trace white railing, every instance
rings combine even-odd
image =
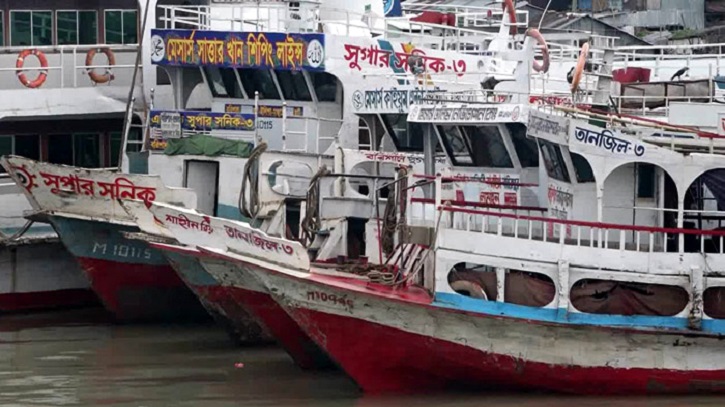
[[[75,88],[79,87],[79,77],[84,77],[88,80],[87,84],[80,83],[80,87],[92,86],[96,85],[88,76],[88,70],[93,69],[100,74],[111,73],[116,77],[107,84],[112,84],[114,80],[118,80],[127,76],[129,81],[135,68],[135,61],[139,46],[134,44],[126,45],[96,44],[94,45],[74,45],[23,47],[14,46],[8,47],[0,47],[0,60],[5,59],[9,62],[7,67],[0,67],[0,74],[4,72],[12,72],[13,77],[23,71],[31,79],[41,71],[48,71],[48,77],[47,82],[57,84],[61,88],[71,87]],[[85,65],[86,54],[90,51],[108,48],[117,57],[127,58],[130,62],[124,63],[120,61],[114,65],[93,63],[93,65]],[[41,67],[38,63],[36,58],[32,56],[26,57],[24,67],[19,69],[14,66],[18,54],[29,49],[36,50],[45,54],[48,61],[48,67]],[[95,58],[97,60],[107,60],[103,52],[98,52]],[[68,72],[72,77],[69,84]],[[117,71],[121,71],[124,75],[119,75]],[[56,75],[60,78],[55,80]],[[7,54],[7,58],[2,57]]]
[[[257,31],[275,31],[318,32],[320,25],[326,25],[331,32],[341,35],[352,36],[360,35],[369,36],[371,32],[382,34],[383,38],[400,39],[439,49],[458,50],[462,52],[479,52],[483,49],[484,41],[494,38],[497,33],[489,33],[473,28],[410,21],[407,17],[387,18],[335,8],[321,7],[315,2],[300,2],[300,8],[292,8],[286,3],[257,3],[254,7],[174,6],[158,6],[162,11],[160,19],[165,29],[182,28],[202,30]],[[490,25],[500,25],[504,14],[499,8],[494,8],[490,14],[486,11],[475,11],[466,18],[491,21]],[[528,24],[528,14],[524,12],[517,12],[517,23],[512,25],[524,27]],[[472,51],[469,47],[476,47]]]

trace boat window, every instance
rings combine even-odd
[[[312,98],[303,73],[300,71],[294,71],[280,70],[275,72],[281,89],[286,100],[301,101],[311,101]]]
[[[73,165],[81,167],[92,168],[96,168],[100,167],[100,143],[98,134],[73,134],[73,140],[74,156]]]
[[[243,94],[240,88],[235,74],[233,68],[203,67],[205,75],[209,84],[213,96],[216,97],[243,98]]]
[[[73,139],[72,135],[66,134],[56,134],[48,136],[48,162],[54,164],[58,164],[73,165]]]
[[[531,167],[539,167],[539,154],[535,140],[526,136],[526,126],[520,123],[507,124],[507,127],[510,134],[518,157],[522,167],[526,168]]]
[[[14,154],[36,160],[40,160],[40,139],[39,135],[18,135],[14,137]]]
[[[570,292],[571,303],[578,311],[594,314],[668,316],[672,316],[680,313],[686,306],[689,299],[687,291],[681,287],[658,284],[653,284],[593,279],[584,279],[575,283]]]
[[[582,156],[576,153],[570,153],[573,165],[575,170],[577,181],[579,183],[586,183],[595,182],[595,178],[591,167],[587,160]]]
[[[437,126],[445,147],[450,158],[454,165],[461,166],[472,165],[473,161],[467,139],[461,132],[458,126],[452,125],[442,125]]]
[[[360,116],[358,123],[358,148],[361,150],[372,150],[371,133],[370,129],[365,120]]]
[[[419,123],[407,123],[407,114],[381,114],[386,130],[393,140],[396,147],[399,151],[423,151],[423,126]]]
[[[708,287],[703,293],[704,313],[711,318],[720,319],[725,319],[725,287]]]
[[[560,181],[570,183],[571,180],[567,169],[559,146],[543,139],[538,139],[548,176]]]
[[[504,295],[503,302],[532,307],[543,307],[549,304],[554,300],[556,293],[556,286],[551,278],[543,274],[517,270],[506,270],[504,285]],[[496,269],[491,266],[462,262],[454,265],[448,275],[448,282],[452,289],[462,295],[483,300],[497,301],[497,282]]]
[[[636,163],[637,181],[637,198],[654,198],[655,194],[655,165],[644,163]]]
[[[0,156],[9,155],[13,155],[13,136],[0,136]],[[0,166],[1,168],[0,173],[7,173],[4,167]]]
[[[97,12],[90,10],[79,11],[73,10],[56,12],[57,40],[57,45],[98,44],[98,31]]]
[[[326,72],[310,72],[311,81],[318,101],[323,102],[335,102],[337,97],[337,90],[338,82],[335,76]]]
[[[472,155],[474,165],[478,167],[501,168],[509,168],[513,167],[512,162],[499,131],[498,126],[462,126],[461,128],[467,137]]]
[[[53,41],[52,28],[52,11],[10,11],[10,41],[12,46],[33,46],[52,45]]]
[[[281,99],[276,85],[274,82],[270,71],[265,69],[239,69],[238,71],[245,90],[249,98],[254,99],[256,90],[257,92],[258,90],[260,99]]]
[[[5,45],[4,40],[5,32],[4,13],[0,9],[0,46],[4,46]]]
[[[104,14],[105,40],[106,44],[135,44],[138,42],[137,37],[137,14],[136,10],[105,10]]]
[[[497,290],[495,268],[490,266],[471,263],[462,262],[454,265],[448,273],[448,282],[452,289],[459,294],[477,299],[495,301],[497,294]]]

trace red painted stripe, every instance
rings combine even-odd
[[[447,199],[442,202],[447,202],[454,206],[467,206],[483,208],[502,209],[545,212],[549,210],[547,208],[532,206],[526,206],[493,204],[489,204],[480,202],[459,200],[447,200]],[[411,198],[411,202],[416,203],[423,203],[434,204],[436,200],[429,198]]]
[[[552,365],[483,351],[455,343],[413,333],[355,318],[330,314],[301,308],[294,308],[289,311],[311,336],[356,382],[365,391],[371,393],[398,392],[421,392],[461,388],[485,389],[538,390],[585,394],[702,393],[710,392],[725,393],[725,370],[713,371],[675,371],[648,369],[620,369],[612,367],[598,367],[588,368],[569,365]]]
[[[147,320],[167,321],[176,320],[198,320],[208,316],[196,297],[188,288],[169,265],[157,265],[126,263],[83,257],[77,257],[81,267],[90,281],[92,287],[106,308],[118,319],[126,321]]]
[[[98,298],[91,289],[65,289],[61,290],[0,294],[0,311],[5,312],[15,312],[77,307],[90,306],[98,306],[99,302]]]

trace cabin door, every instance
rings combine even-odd
[[[215,216],[217,207],[218,197],[219,163],[214,161],[186,160],[185,163],[185,176],[184,187],[189,188],[195,191],[197,198],[197,210],[205,214]]]

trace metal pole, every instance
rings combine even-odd
[[[134,66],[131,84],[127,100],[126,109],[127,113],[132,110],[133,104],[133,98],[139,67],[141,65],[143,40],[145,36],[149,9],[151,0],[146,0],[146,2],[140,38],[139,38],[135,64]],[[128,134],[130,129],[130,123],[132,120],[132,113],[131,116],[131,120],[125,121],[122,134],[121,147],[119,150],[118,166],[117,167],[120,172],[122,166],[123,158],[128,138]]]

